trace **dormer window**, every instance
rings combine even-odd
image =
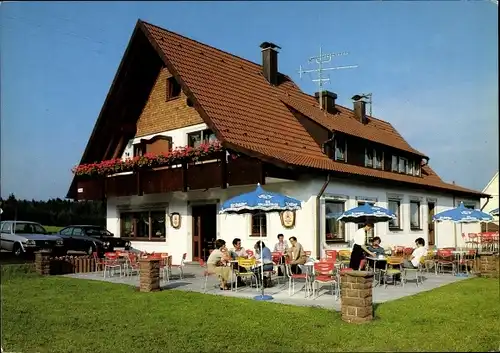
[[[167,84],[166,101],[171,100],[180,97],[181,89],[181,88],[179,84],[173,76],[167,79]]]
[[[398,171],[398,156],[393,155],[392,157],[391,170],[391,171],[396,172]]]
[[[373,152],[375,152],[371,149],[367,148],[366,150],[365,148],[365,166],[368,167],[373,167],[374,157]]]
[[[378,169],[382,169],[383,167],[383,152],[382,152],[375,150],[374,151],[374,168]]]
[[[336,138],[335,141],[335,160],[344,161],[346,161],[346,143],[345,139],[341,138]]]
[[[412,175],[414,174],[414,163],[413,161],[409,161],[407,165],[407,174]]]
[[[188,145],[191,147],[196,148],[200,146],[202,144],[206,144],[211,143],[217,140],[215,134],[209,129],[205,129],[207,130],[203,130],[194,132],[188,134]]]
[[[421,174],[421,166],[419,161],[417,161],[416,163],[415,161],[414,175],[416,176],[420,176]]]
[[[399,173],[406,173],[407,171],[408,160],[406,158],[400,157],[399,158],[399,167],[398,169]]]

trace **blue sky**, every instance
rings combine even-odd
[[[307,58],[318,53],[320,44],[328,52],[349,51],[350,55],[336,59],[335,65],[358,64],[359,68],[331,73],[332,82],[325,88],[338,93],[338,103],[349,106],[351,95],[363,92],[373,92],[373,114],[392,123],[412,146],[430,156],[430,164],[444,180],[481,190],[498,169],[498,6],[489,1],[439,2],[435,1],[375,2],[339,2],[74,2],[5,3],[0,4],[1,67],[1,196],[14,193],[19,197],[41,199],[65,196],[72,176],[71,169],[80,159],[136,22],[139,18],[254,61],[260,62],[259,43],[269,40],[281,46],[279,70],[289,75],[309,94],[317,90],[309,77],[298,78],[299,65],[307,65]]]

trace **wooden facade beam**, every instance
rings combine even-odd
[[[220,167],[221,175],[221,187],[222,189],[226,189],[227,188],[228,180],[227,160],[228,156],[227,155],[227,151],[224,149],[221,153],[221,158],[220,156],[221,162],[221,169]]]

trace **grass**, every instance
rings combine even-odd
[[[43,226],[46,230],[47,232],[52,233],[56,233],[64,227],[56,226]]]
[[[4,350],[23,352],[243,352],[420,351],[490,351],[500,349],[499,302],[498,280],[479,278],[466,280],[417,295],[377,306],[376,318],[373,322],[359,326],[341,322],[339,313],[317,308],[299,307],[172,290],[153,293],[141,293],[129,286],[59,277],[20,277],[2,280],[2,345]]]

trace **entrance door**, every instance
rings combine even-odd
[[[209,250],[214,249],[217,231],[216,226],[217,209],[215,204],[192,206],[192,212],[193,224],[192,228],[193,240],[193,260],[195,261],[201,258],[206,261],[209,255]]]
[[[433,221],[433,217],[435,214],[435,203],[433,202],[428,202],[428,246],[435,245],[435,222]]]

